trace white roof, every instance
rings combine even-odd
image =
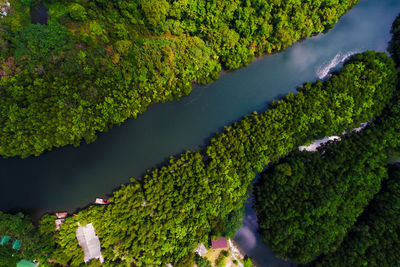
[[[76,236],[78,240],[79,244],[83,249],[84,253],[84,259],[85,263],[88,262],[93,259],[100,259],[101,264],[103,262],[103,258],[101,254],[101,248],[99,239],[95,232],[95,230],[92,224],[93,223],[90,223],[83,227],[78,224],[79,226],[77,230],[76,231]]]
[[[207,250],[203,243],[201,243],[196,247],[195,251],[199,256],[203,257],[207,252]]]

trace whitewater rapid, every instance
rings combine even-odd
[[[361,52],[361,50],[359,49],[354,49],[356,50],[351,50],[347,52],[341,52],[337,53],[333,59],[327,63],[324,64],[320,66],[317,70],[316,74],[319,79],[323,79],[333,70],[340,64],[344,62],[353,55]]]

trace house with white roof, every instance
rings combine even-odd
[[[76,236],[78,240],[79,244],[82,248],[84,252],[84,262],[86,263],[92,260],[93,259],[99,259],[102,264],[104,260],[101,253],[101,248],[100,241],[96,233],[92,223],[90,223],[83,227],[78,222],[78,228],[76,231]]]

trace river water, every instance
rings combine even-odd
[[[139,177],[148,169],[154,168],[164,163],[170,155],[177,155],[188,149],[192,150],[204,147],[209,137],[224,126],[229,124],[254,110],[265,110],[267,103],[289,92],[294,92],[296,87],[307,81],[313,81],[326,76],[330,70],[337,68],[343,60],[352,54],[370,49],[384,52],[390,39],[390,26],[400,9],[400,0],[361,0],[359,4],[341,19],[333,30],[296,44],[284,52],[258,59],[247,67],[223,75],[218,81],[206,86],[196,86],[190,96],[183,98],[179,101],[154,105],[138,118],[129,120],[106,133],[100,134],[98,140],[91,144],[83,145],[78,148],[70,147],[58,148],[39,157],[23,159],[13,158],[0,160],[0,210],[5,211],[23,210],[28,212],[59,211],[71,211],[85,206],[94,201],[95,197],[105,197],[121,184],[129,182],[129,177]],[[270,259],[274,257],[264,250],[255,229],[256,221],[255,214],[248,205],[244,226],[238,233],[236,239],[247,254],[254,257],[259,266],[285,266],[284,261]]]

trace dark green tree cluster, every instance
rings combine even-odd
[[[389,179],[383,182],[381,191],[376,195],[374,199],[367,207],[347,235],[339,248],[333,252],[322,256],[313,263],[318,266],[399,266],[400,242],[400,164],[396,163],[388,168]],[[393,154],[397,155],[400,150],[399,134],[400,124],[400,104],[399,100],[395,98],[392,104],[386,109],[381,117],[373,125],[372,129],[378,138],[383,142],[388,154]],[[393,36],[389,48],[390,52],[398,67],[400,64],[400,27],[400,16],[398,16],[392,26],[392,32]]]
[[[398,66],[400,62],[400,14],[399,14],[393,23],[391,28],[392,38],[389,44],[389,49],[388,49],[391,55],[391,56]]]
[[[211,262],[207,260],[207,259],[200,256],[196,254],[195,257],[195,262],[198,267],[212,267]]]
[[[14,54],[15,58],[18,62],[27,61],[29,65],[36,66],[46,60],[47,58],[58,55],[59,52],[69,47],[70,45],[70,37],[68,31],[64,27],[59,24],[52,24],[45,27],[38,24],[31,24],[15,34],[12,44],[15,45],[15,50]]]
[[[389,156],[400,149],[400,103],[397,91],[396,96],[384,111],[373,123],[360,133],[351,133],[341,141],[327,144],[314,153],[304,152],[295,152],[264,172],[261,180],[255,185],[255,207],[259,221],[260,232],[264,241],[281,257],[293,259],[301,263],[306,263],[311,261],[322,254],[328,254],[338,249],[343,240],[349,232],[358,230],[352,228],[358,217],[375,194],[379,191],[382,180],[388,177],[386,167]],[[347,266],[362,262],[362,258],[355,254],[358,249],[360,254],[364,255],[369,243],[362,247],[360,242],[354,243],[351,251],[343,248],[351,259],[347,262],[340,254],[333,254]],[[382,244],[382,250],[379,258],[384,257],[385,245]],[[366,239],[372,238],[370,242],[374,242],[372,236],[365,236]]]
[[[295,152],[267,170],[255,186],[255,202],[254,206],[257,213],[261,235],[265,243],[271,246],[272,250],[281,257],[294,260],[300,263],[307,263],[324,253],[328,253],[337,249],[345,236],[365,207],[375,194],[379,191],[381,180],[387,177],[385,165],[387,158],[385,147],[374,134],[354,134],[341,141],[323,147],[317,152]]]
[[[266,112],[245,117],[212,138],[206,149],[202,151],[188,151],[177,158],[171,158],[169,163],[157,169],[150,171],[139,181],[132,179],[130,184],[124,185],[111,198],[112,204],[105,206],[92,206],[67,219],[55,236],[57,247],[53,257],[56,262],[76,266],[83,263],[83,255],[75,236],[77,222],[83,224],[92,222],[101,241],[106,266],[119,266],[133,262],[139,266],[152,266],[170,262],[177,266],[183,266],[193,260],[193,252],[198,243],[208,241],[211,234],[217,232],[224,233],[229,232],[228,218],[234,218],[248,196],[248,190],[254,177],[270,162],[285,155],[297,147],[316,138],[339,133],[357,127],[360,123],[380,115],[395,91],[396,73],[392,60],[383,53],[367,52],[354,57],[337,73],[325,82],[307,83],[299,89],[298,94],[288,94],[284,99],[274,102]]]
[[[324,257],[317,262],[317,266],[400,266],[400,191],[400,164],[398,163],[389,167],[389,180],[384,182],[380,192],[369,205],[352,229],[347,235],[339,249],[332,253]]]
[[[46,215],[42,219],[38,229],[34,227],[29,217],[25,216],[21,213],[15,215],[7,214],[0,212],[0,237],[5,235],[10,236],[12,240],[17,239],[22,242],[19,252],[11,248],[11,241],[0,247],[0,266],[5,267],[16,266],[16,262],[22,259],[35,260],[39,261],[42,266],[50,266],[46,260],[51,258],[54,249],[54,245],[53,233],[55,229],[54,220],[53,216]]]
[[[218,79],[220,68],[234,69],[247,64],[256,56],[284,49],[296,41],[316,33],[325,31],[332,27],[341,16],[356,4],[359,0],[295,0],[291,1],[237,0],[172,0],[108,1],[102,0],[88,1],[82,0],[66,1],[48,0],[43,2],[48,6],[50,18],[47,25],[30,25],[28,0],[24,5],[15,0],[11,0],[11,15],[0,20],[0,155],[7,157],[38,155],[53,148],[71,144],[77,146],[83,141],[94,142],[97,133],[105,131],[129,118],[134,118],[146,110],[150,104],[178,99],[190,93],[194,82],[202,84]]]

